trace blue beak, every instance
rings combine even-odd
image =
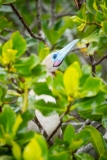
[[[71,52],[71,50],[79,40],[80,39],[75,39],[77,40],[74,40],[67,45],[65,47],[58,51],[57,55],[58,53],[58,55],[53,64],[53,67],[57,67],[61,64],[63,60],[69,52],[70,50]]]

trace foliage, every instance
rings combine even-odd
[[[107,0],[86,0],[86,2],[76,0],[76,6],[74,2],[67,2],[64,0],[56,2],[45,0],[42,5],[43,10],[41,15],[40,10],[36,4],[36,12],[35,10],[35,4],[42,3],[33,0],[29,1],[11,0],[0,0],[0,33],[1,33],[0,37],[1,41],[0,46],[0,160],[62,160],[92,160],[96,159],[103,160],[107,160],[107,143],[105,138],[103,135],[107,127],[107,112],[106,114],[107,106],[107,91],[106,78],[101,77],[101,69],[96,67],[107,57],[105,53],[107,49]],[[90,60],[90,64],[83,64],[75,54],[69,54],[59,68],[55,73],[54,79],[46,74],[46,67],[40,63],[52,50],[60,49],[67,44],[69,40],[72,36],[82,39],[78,46],[80,48],[78,52],[80,59],[84,57],[84,52]],[[51,139],[43,134],[27,130],[27,122],[35,117],[35,109],[39,110],[46,116],[57,112],[61,117],[61,122],[60,126],[62,129],[62,134],[60,138],[57,137],[50,146]],[[46,102],[43,100],[36,100],[35,97],[31,97],[29,93],[31,89],[38,95],[45,94],[56,98],[56,103],[50,102]],[[96,155],[95,156],[83,148],[91,144]],[[65,7],[69,8],[70,12],[66,12],[63,8]],[[93,121],[97,122],[98,126],[93,126]],[[96,54],[100,60],[95,61]],[[51,9],[51,16],[48,10],[49,6]],[[66,36],[67,29],[69,32],[69,37]],[[100,133],[99,129],[100,125],[103,129]],[[74,123],[78,124],[79,128],[75,127]],[[75,49],[73,53],[78,53]],[[65,15],[61,14],[64,10]],[[72,113],[76,111],[76,115]],[[82,119],[82,126],[80,118]]]

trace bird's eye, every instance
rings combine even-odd
[[[57,54],[53,54],[52,58],[55,60],[57,56]]]

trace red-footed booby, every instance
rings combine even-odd
[[[57,70],[60,65],[63,61],[66,56],[71,50],[79,40],[80,39],[75,39],[77,40],[74,40],[67,45],[65,47],[58,51],[54,52],[50,54],[43,60],[42,64],[45,65],[46,65],[47,75],[47,76],[50,75]],[[54,114],[50,116],[46,117],[42,115],[42,114],[39,110],[35,110],[35,114],[39,122],[49,137],[57,127],[60,122],[60,119],[58,114]],[[35,95],[35,94],[31,89],[30,94],[31,96],[35,96],[36,101],[37,100],[40,99],[44,99],[45,103],[50,102],[56,103],[56,102],[55,98],[47,95],[41,95],[39,96]],[[33,130],[37,132],[39,131],[39,129],[37,125],[37,124],[32,121],[29,121],[28,126],[28,130]],[[60,128],[55,135],[56,135],[60,134],[60,130],[61,132]]]

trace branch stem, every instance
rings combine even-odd
[[[45,40],[40,36],[35,35],[31,30],[27,24],[22,16],[13,4],[10,4],[10,5],[14,12],[22,23],[23,25],[31,36],[31,37],[39,40],[44,42],[45,44]]]

